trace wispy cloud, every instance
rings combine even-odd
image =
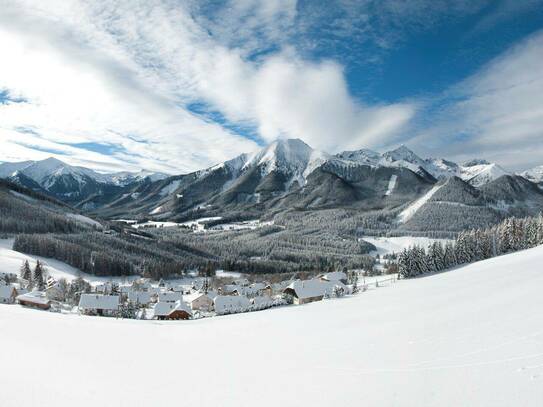
[[[430,108],[434,109],[431,119],[432,123],[423,123],[423,128],[411,142],[415,146],[426,151],[454,157],[466,158],[477,154],[496,160],[513,169],[521,169],[541,164],[543,155],[543,72],[543,31],[539,31],[491,61],[474,75],[454,86],[439,99],[431,102]]]
[[[193,170],[256,148],[255,142],[231,130],[245,126],[257,129],[259,140],[270,141],[278,137],[299,137],[318,147],[332,149],[370,144],[393,134],[412,116],[415,107],[408,105],[369,106],[349,94],[342,66],[330,61],[312,62],[287,43],[297,16],[296,1],[279,0],[262,3],[248,0],[232,1],[202,18],[200,3],[163,1],[133,2],[75,2],[26,0],[15,2],[5,1],[0,19],[0,46],[3,51],[3,62],[0,67],[0,87],[24,99],[27,103],[7,103],[0,106],[0,128],[6,159],[25,158],[16,128],[35,128],[38,135],[26,135],[26,146],[48,144],[47,149],[63,151],[72,162],[102,162],[104,167],[141,166],[174,172]],[[113,144],[122,147],[108,155],[70,147],[87,143]],[[214,121],[214,116],[196,113],[189,107],[195,103],[201,103],[220,113],[227,123]]]

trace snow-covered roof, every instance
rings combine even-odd
[[[142,304],[146,304],[150,303],[151,299],[151,294],[148,292],[144,292],[132,291],[128,293],[128,297],[129,301],[136,303]]]
[[[248,310],[251,304],[247,297],[241,295],[236,296],[219,296],[215,297],[214,302],[214,306],[215,310],[218,314],[227,313],[242,312]]]
[[[16,292],[16,290],[14,286],[10,285],[0,285],[0,298],[3,299],[10,299]]]
[[[177,311],[184,311],[188,313],[188,314],[192,314],[190,307],[184,302],[180,300],[174,302],[158,302],[154,307],[154,316],[169,316],[172,312]]]
[[[165,292],[162,292],[158,294],[159,302],[175,302],[179,300],[182,300],[182,293],[180,292],[176,292],[169,291]]]
[[[295,291],[297,298],[310,298],[319,297],[323,296],[327,294],[332,294],[334,289],[337,285],[344,285],[339,282],[329,282],[316,279],[311,280],[297,280],[291,283],[287,288]]]
[[[193,293],[186,295],[183,296],[183,301],[185,301],[187,303],[191,303],[196,300],[203,296],[208,298],[212,301],[214,297],[213,295],[213,297],[208,294],[200,292],[196,292],[194,293]]]
[[[16,298],[17,301],[23,301],[36,304],[45,305],[49,304],[50,300],[45,296],[45,293],[38,291],[34,291],[19,295]]]
[[[119,296],[106,295],[92,294],[82,294],[80,300],[79,304],[79,308],[87,309],[106,310],[118,310],[119,304]]]
[[[347,275],[343,272],[339,271],[334,271],[336,272],[331,272],[327,273],[322,276],[322,279],[329,281],[338,281],[345,280],[347,279]]]

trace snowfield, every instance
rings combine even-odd
[[[376,237],[366,236],[359,239],[372,244],[377,248],[369,254],[377,254],[382,255],[394,253],[398,254],[404,249],[406,249],[415,245],[426,248],[434,242],[438,241],[444,244],[451,240],[445,239],[438,239],[423,237],[404,236],[394,237]]]
[[[533,249],[484,261],[449,272],[397,283],[393,286],[369,291],[353,297],[273,310],[191,321],[145,321],[66,315],[26,309],[19,306],[0,305],[0,347],[4,369],[0,369],[1,407],[50,406],[156,406],[175,405],[216,406],[476,406],[543,406],[543,246]]]

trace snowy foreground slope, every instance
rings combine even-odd
[[[543,246],[530,250],[492,259],[442,274],[401,282],[352,297],[266,311],[193,321],[171,322],[122,320],[64,315],[0,305],[0,352],[4,368],[0,369],[1,407],[24,406],[148,406],[170,405],[221,406],[469,406],[542,406],[543,400]]]

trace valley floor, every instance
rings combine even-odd
[[[488,260],[445,273],[397,283],[394,287],[366,292],[357,296],[302,306],[192,321],[142,321],[63,315],[26,309],[18,306],[0,305],[1,407],[50,406],[154,406],[179,405],[210,406],[501,406],[542,406],[543,400],[543,246],[533,249]]]

